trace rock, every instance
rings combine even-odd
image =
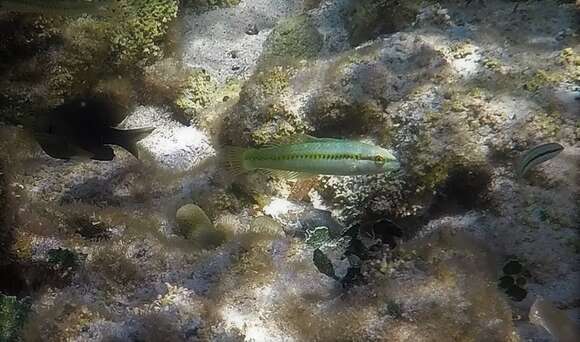
[[[205,69],[218,84],[223,84],[230,78],[247,77],[252,73],[262,51],[264,42],[279,19],[298,14],[301,5],[299,1],[291,0],[256,0],[241,2],[238,6],[231,8],[223,8],[201,13],[194,13],[186,15],[184,19],[186,34],[182,43],[184,50],[184,60],[186,64]],[[230,58],[222,51],[235,50],[240,51],[239,57],[235,59]],[[256,26],[258,32],[254,34],[247,34],[248,23]],[[238,70],[232,70],[232,66],[237,66]]]
[[[140,106],[123,122],[123,127],[155,127],[156,129],[146,138],[142,140],[139,144],[143,152],[143,159],[168,172],[179,173],[190,171],[206,162],[210,159],[215,156],[215,150],[210,144],[208,137],[197,128],[190,126],[185,126],[175,121],[171,117],[171,113],[162,108]]]
[[[302,59],[310,59],[316,57],[322,48],[322,37],[310,18],[304,15],[292,17],[282,21],[274,28],[264,43],[264,51],[261,57],[263,61],[274,60],[293,61],[299,61]]]
[[[272,217],[281,224],[284,231],[288,236],[302,238],[306,238],[309,233],[319,227],[326,227],[329,233],[329,237],[336,238],[340,236],[344,231],[344,227],[337,222],[329,211],[318,209],[281,199],[275,199],[264,208],[264,212]]]
[[[209,249],[220,245],[225,239],[225,233],[216,229],[202,209],[196,205],[192,204],[186,204],[178,209],[176,213],[176,222],[180,233],[197,246],[202,248]]]

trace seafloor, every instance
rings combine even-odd
[[[26,1],[22,9],[0,1],[0,304],[0,341],[543,341],[569,341],[580,320],[580,180],[580,5],[573,1],[234,0],[102,0],[104,9],[70,9],[66,1]],[[234,176],[225,171],[219,157],[225,145],[263,146],[301,134],[361,140],[393,149],[403,166],[397,174],[346,177],[328,176],[296,181],[259,173]],[[48,157],[33,139],[25,123],[63,102],[90,93],[106,93],[129,108],[123,128],[153,126],[157,129],[139,144],[140,160],[117,147],[114,161],[61,160]],[[565,150],[517,180],[514,163],[525,150],[548,141],[561,144]],[[554,308],[529,317],[530,306],[540,297]]]

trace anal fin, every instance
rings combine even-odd
[[[285,179],[288,180],[298,180],[311,178],[317,176],[312,174],[303,172],[283,170],[265,169],[260,169],[260,172],[264,174],[272,177]]]

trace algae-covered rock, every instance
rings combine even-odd
[[[62,103],[64,98],[83,95],[91,91],[102,79],[127,77],[126,70],[133,72],[163,56],[165,37],[172,19],[177,16],[178,0],[121,0],[108,2],[104,5],[108,10],[98,15],[66,16],[43,16],[33,13],[3,12],[0,18],[0,28],[5,36],[2,40],[2,63],[10,60],[11,66],[0,65],[0,69],[9,72],[0,82],[1,97],[0,106],[0,117],[6,116],[20,125],[25,121],[19,117],[27,118]],[[70,1],[62,1],[63,4],[74,3]]]
[[[282,226],[277,222],[273,219],[267,216],[260,216],[253,219],[250,223],[250,231],[258,233],[261,233],[274,236],[284,236],[284,232]]]
[[[11,296],[6,296],[0,293],[0,341],[19,341],[19,332],[23,325],[29,310],[29,304],[24,300],[19,300],[18,298]]]
[[[205,213],[201,208],[193,204],[186,204],[178,209],[176,213],[176,221],[181,231],[185,236],[189,237],[190,233],[198,229],[213,229],[213,225],[210,220]]]
[[[353,1],[351,7],[347,13],[347,28],[350,33],[350,38],[352,45],[356,46],[368,40],[371,40],[381,34],[391,33],[400,30],[411,23],[415,18],[419,6],[416,1],[382,0],[361,0],[359,1]]]
[[[263,60],[295,60],[309,59],[317,56],[322,47],[322,36],[318,31],[308,16],[304,15],[292,17],[282,21],[276,26],[266,41],[262,57]]]
[[[197,12],[201,12],[215,9],[235,6],[239,4],[241,0],[182,0],[182,5],[187,8],[192,8]]]
[[[173,100],[179,96],[182,89],[186,87],[188,83],[188,79],[193,70],[177,59],[172,57],[168,57],[160,60],[144,68],[143,81],[146,89],[150,97],[159,97],[162,101]]]
[[[272,142],[296,134],[305,133],[306,125],[301,117],[295,111],[291,110],[290,105],[281,99],[288,94],[290,82],[293,72],[293,68],[286,66],[275,66],[268,69],[258,71],[242,86],[237,103],[226,111],[222,128],[222,139],[230,144],[245,145],[245,144],[260,145]]]
[[[180,94],[175,101],[176,106],[181,109],[189,112],[190,115],[195,117],[201,110],[216,102],[215,97],[217,89],[217,85],[212,80],[210,75],[204,69],[193,69],[190,73]]]
[[[225,238],[225,233],[216,229],[204,211],[198,206],[194,204],[186,204],[178,209],[176,213],[176,222],[179,230],[182,235],[196,245],[202,248],[212,248],[217,246],[223,242]]]
[[[166,34],[173,19],[177,16],[179,4],[178,0],[124,0],[117,6],[119,7],[118,14],[113,18],[118,23],[111,38],[119,63],[128,66],[132,66],[131,64],[143,65],[164,55],[161,46]]]

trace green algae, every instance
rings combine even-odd
[[[330,259],[318,248],[316,248],[313,253],[313,262],[317,269],[322,273],[334,279],[339,279],[336,275],[334,267]]]

